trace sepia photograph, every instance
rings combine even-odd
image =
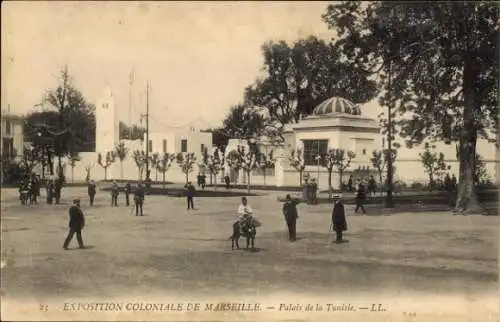
[[[499,321],[499,217],[500,147],[498,100],[500,65],[500,4],[486,1],[407,2],[377,1],[4,1],[1,5],[1,265],[1,321]]]

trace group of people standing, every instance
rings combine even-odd
[[[38,204],[40,195],[40,191],[43,184],[42,180],[39,175],[33,174],[28,175],[20,182],[19,191],[19,196],[20,200],[23,205],[34,204]],[[64,177],[58,177],[47,180],[46,185],[46,200],[47,204],[59,204],[61,196],[62,189],[64,182]]]
[[[141,182],[138,182],[137,185],[133,191],[131,185],[128,181],[123,188],[124,193],[125,197],[125,204],[127,207],[130,206],[130,195],[133,194],[134,198],[136,216],[143,216],[143,208],[145,197],[145,190]],[[120,194],[120,188],[116,182],[117,181],[113,181],[111,189],[111,207],[118,207],[118,197]],[[88,190],[89,202],[90,206],[94,205],[95,198],[97,191],[97,186],[94,180],[90,180],[88,184]]]

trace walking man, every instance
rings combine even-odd
[[[195,192],[196,191],[194,186],[193,186],[191,182],[188,182],[185,186],[185,191],[187,199],[187,210],[192,209],[194,210],[194,204],[193,200]]]
[[[134,192],[134,199],[136,210],[136,216],[138,216],[139,215],[139,211],[140,209],[140,216],[143,216],[143,212],[144,196],[145,194],[144,189],[141,183],[139,182],[135,191]]]
[[[229,175],[227,175],[224,177],[224,181],[226,186],[226,190],[229,190],[230,184],[230,179]]]
[[[377,187],[376,182],[373,176],[374,175],[371,175],[368,184],[368,189],[371,198],[375,197],[376,189]]]
[[[350,175],[348,181],[348,191],[352,193],[354,191],[353,184],[353,177],[354,176]]]
[[[129,182],[127,182],[125,186],[125,197],[126,205],[128,208],[130,201],[129,203],[130,199],[129,201],[129,196],[131,192],[131,186]]]
[[[292,199],[289,193],[286,197],[285,203],[283,205],[283,214],[285,218],[288,229],[289,235],[289,241],[293,242],[296,241],[296,221],[298,218],[298,212],[296,206],[298,202],[298,201]]]
[[[359,183],[356,198],[356,204],[355,213],[357,213],[360,207],[364,214],[366,214],[366,211],[364,207],[364,203],[366,198],[365,191],[365,189],[362,183]]]
[[[118,206],[117,201],[119,193],[119,188],[116,182],[114,181],[112,185],[111,192],[112,201],[111,202],[111,206]]]
[[[85,222],[84,214],[80,208],[80,199],[75,199],[72,206],[70,207],[69,212],[70,219],[69,222],[69,232],[63,246],[63,249],[67,250],[70,243],[75,233],[76,233],[79,246],[80,250],[81,249],[85,248],[83,242],[81,234],[82,229],[84,228]]]
[[[94,204],[94,200],[96,193],[96,185],[94,181],[95,180],[90,180],[88,184],[88,193],[90,201],[90,206],[93,206]]]
[[[347,231],[347,225],[345,215],[345,211],[344,206],[342,202],[342,195],[334,195],[334,205],[332,213],[332,227],[336,234],[336,243],[340,243],[343,241],[342,236],[344,231]]]

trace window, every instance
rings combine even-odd
[[[187,152],[188,152],[188,148],[187,143],[188,143],[186,139],[182,139],[184,140],[181,140],[181,151],[182,153]]]
[[[204,144],[201,144],[201,153],[203,154],[205,152],[205,148]]]
[[[11,135],[11,122],[8,120],[6,120],[5,123],[6,135]]]
[[[316,159],[317,156],[326,154],[328,149],[328,140],[303,140],[304,150],[304,161],[305,165],[316,165],[319,163]]]
[[[148,149],[149,152],[151,153],[153,150],[153,144],[152,140],[149,140]]]
[[[363,149],[362,152],[363,155],[366,155],[366,149]]]
[[[104,104],[103,105],[103,109],[107,109],[108,108],[108,104],[106,103]]]
[[[167,151],[167,140],[164,139],[163,142],[163,153],[166,153]]]

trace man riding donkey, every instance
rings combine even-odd
[[[233,225],[233,234],[230,238],[232,241],[232,247],[234,248],[235,242],[238,249],[239,248],[238,241],[239,237],[243,236],[247,237],[247,249],[249,246],[251,240],[252,249],[254,246],[254,241],[256,233],[256,228],[261,226],[261,223],[253,217],[252,212],[252,208],[248,204],[247,197],[242,197],[242,202],[238,209],[238,219]]]

